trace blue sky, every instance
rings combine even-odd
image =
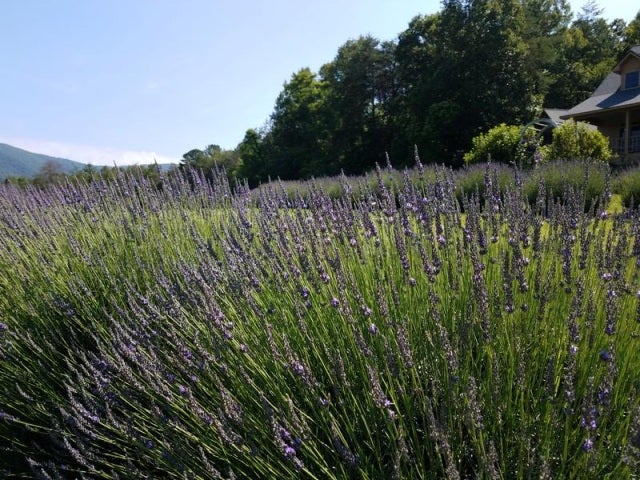
[[[393,40],[415,15],[436,13],[442,7],[437,0],[329,0],[305,2],[290,0],[4,0],[0,12],[0,142],[38,152],[99,165],[178,161],[186,151],[215,143],[231,150],[241,141],[247,128],[261,127],[268,118],[284,82],[300,68],[309,67],[314,71],[333,59],[339,47],[348,40],[368,33],[380,40]],[[621,17],[629,22],[636,13],[627,0],[607,0],[603,15],[609,19]],[[573,11],[578,12],[585,0],[572,0]]]

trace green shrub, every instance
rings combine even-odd
[[[634,208],[640,205],[640,169],[635,168],[619,173],[616,177],[612,186],[612,191],[617,194],[620,195],[622,203],[625,207]]]
[[[607,161],[613,156],[607,138],[599,131],[591,128],[585,122],[576,122],[570,120],[557,127],[553,132],[553,139],[550,148],[545,152],[546,160],[554,160],[558,159],[565,160],[584,159]]]
[[[528,157],[529,146],[534,147],[537,142],[534,136],[534,132],[527,130],[524,135],[522,127],[514,125],[507,125],[503,123],[475,137],[472,139],[473,148],[463,156],[466,164],[485,162],[489,160],[501,163],[511,163],[522,164]]]

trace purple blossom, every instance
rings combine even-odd
[[[603,362],[608,362],[612,361],[612,354],[607,350],[602,350],[599,355],[600,360],[605,361]]]
[[[571,403],[575,400],[575,394],[573,390],[569,389],[565,391],[565,396],[568,402]],[[570,414],[574,413],[573,412],[572,410]]]
[[[8,328],[6,324],[2,322],[0,322],[0,331],[6,331]]]
[[[301,376],[304,375],[305,371],[305,369],[303,365],[299,362],[293,362],[291,366],[292,369],[294,373]]]
[[[333,297],[330,302],[332,307],[337,308],[340,304],[339,300],[335,297]]]
[[[193,355],[191,351],[190,350],[185,348],[182,352],[182,355],[184,359],[188,361],[192,359],[193,359]]]
[[[410,277],[408,281],[410,286],[414,287],[415,285],[416,287],[417,282],[415,278],[411,277]]]
[[[184,386],[183,385],[179,385],[178,388],[179,393],[182,395],[186,395],[186,394],[188,391],[188,389]]]
[[[603,387],[598,391],[597,396],[597,400],[599,404],[604,405],[609,405],[610,401],[610,397],[611,391],[608,387]]]
[[[535,165],[539,165],[542,161],[542,155],[539,149],[536,148],[535,152],[534,153],[534,163]]]
[[[284,454],[287,459],[291,459],[296,455],[296,451],[293,447],[289,446],[286,446],[284,449]]]
[[[291,442],[292,438],[291,434],[286,428],[280,427],[280,436],[283,441],[289,443]]]
[[[586,452],[591,452],[593,449],[594,443],[592,439],[590,438],[586,438],[582,446],[582,450]]]
[[[583,417],[581,420],[581,427],[588,430],[596,430],[597,428],[597,422],[594,418],[588,419]]]
[[[378,333],[378,329],[376,325],[373,323],[371,323],[368,328],[369,332],[373,334],[377,334]]]

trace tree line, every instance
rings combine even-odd
[[[369,35],[348,41],[339,48],[334,58],[316,72],[304,67],[291,75],[276,99],[273,111],[263,126],[248,129],[236,149],[226,150],[213,143],[203,149],[194,148],[183,155],[180,167],[196,167],[210,177],[216,168],[224,167],[231,182],[246,179],[252,187],[277,178],[288,180],[339,174],[361,174],[386,161],[386,155],[398,167],[413,164],[416,147],[424,163],[437,163],[455,167],[462,165],[475,137],[503,123],[514,125],[526,123],[539,115],[543,108],[569,108],[587,98],[629,49],[640,42],[640,10],[628,24],[622,19],[607,21],[593,0],[574,16],[567,0],[443,0],[440,12],[416,16],[394,40],[382,41]],[[88,171],[79,174],[90,177],[98,172]],[[154,176],[155,168],[143,170]]]
[[[186,153],[181,163],[208,169],[213,165],[224,166],[231,177],[247,178],[251,186],[273,179],[300,179],[341,173],[360,174],[383,162],[388,154],[396,166],[412,164],[414,148],[418,148],[423,162],[435,162],[455,167],[461,165],[474,137],[501,123],[518,124],[534,119],[544,108],[569,108],[587,98],[629,48],[640,43],[640,11],[628,25],[623,19],[605,20],[600,9],[591,1],[575,16],[566,0],[443,0],[440,12],[416,16],[395,40],[381,41],[371,36],[362,36],[342,44],[333,60],[323,65],[317,73],[305,67],[292,74],[275,101],[274,109],[264,126],[247,130],[241,143],[233,150],[224,150],[216,145]]]

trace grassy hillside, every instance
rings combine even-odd
[[[31,177],[36,176],[46,162],[52,162],[56,164],[60,172],[69,173],[83,168],[85,164],[66,159],[53,157],[41,154],[34,153],[5,144],[0,143],[0,181],[10,176]]]

